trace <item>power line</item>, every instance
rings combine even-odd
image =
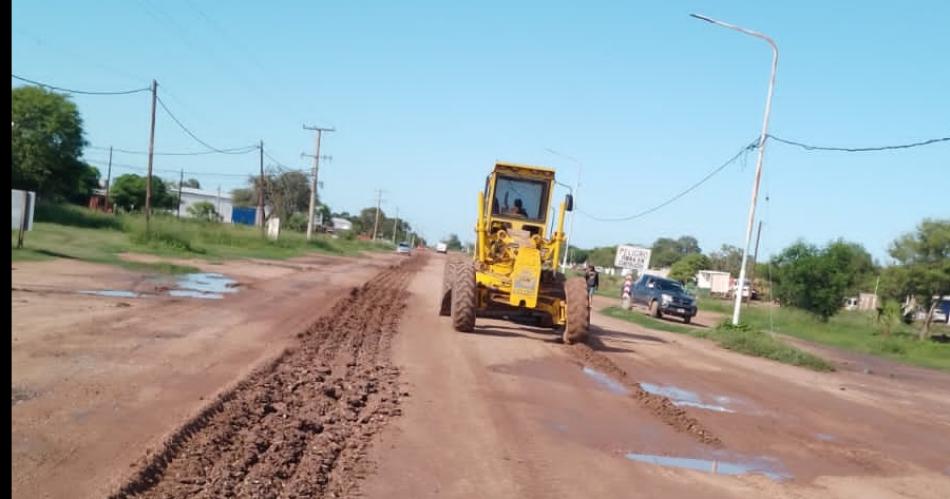
[[[662,203],[647,209],[625,217],[598,217],[585,212],[581,210],[576,210],[581,214],[596,221],[607,222],[629,221],[652,213],[670,204],[694,190],[744,155],[757,147],[759,141],[754,141],[740,149],[737,153],[724,163],[713,170],[700,180],[684,190]]]
[[[131,90],[119,91],[89,91],[70,89],[51,85],[26,78],[11,73],[12,78],[35,85],[59,91],[76,94],[91,95],[124,95],[151,91],[150,87]]]
[[[219,154],[219,151],[187,151],[183,152],[153,152],[154,155],[161,156],[193,156],[213,154]],[[251,146],[238,147],[226,149],[221,149],[229,154],[246,154],[254,151],[258,149],[258,145],[249,145]],[[130,150],[118,148],[112,148],[116,152],[138,155],[148,155],[147,151]],[[91,145],[87,145],[88,148],[98,150],[110,150],[107,147]]]
[[[156,99],[162,108],[182,130],[197,142],[212,151],[223,154],[244,154],[249,151],[234,152],[236,148],[226,149],[220,149],[212,146],[198,137],[189,129],[177,119],[177,118],[169,109],[165,104],[160,97]]]
[[[936,138],[918,142],[906,144],[855,148],[831,146],[820,146],[807,144],[782,138],[769,134],[768,133],[767,137],[783,143],[795,146],[800,147],[806,150],[817,150],[847,152],[869,152],[889,150],[914,148],[933,144],[937,143],[950,141],[950,137],[946,137]]]

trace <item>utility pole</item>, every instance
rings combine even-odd
[[[372,241],[376,242],[378,228],[380,211],[382,190],[377,190],[377,200],[375,218]]]
[[[110,194],[111,182],[111,168],[112,162],[113,148],[114,147],[110,146],[109,151],[109,158],[107,174],[106,189],[106,194],[105,207],[108,211],[109,207]],[[111,211],[114,213],[114,210]]]
[[[259,148],[260,166],[260,175],[258,189],[258,215],[260,218],[260,224],[262,237],[267,235],[264,222],[264,179],[263,156],[264,158],[263,140],[261,140]]]
[[[180,212],[182,197],[183,172],[183,168],[180,171],[180,179],[178,189],[178,200],[176,217],[180,220]]]
[[[394,222],[393,231],[393,243],[396,244],[397,238],[398,227],[399,219],[399,210],[397,206],[396,210],[396,214]]]
[[[763,40],[769,44],[772,50],[772,58],[771,71],[763,120],[758,146],[758,155],[756,164],[755,177],[752,193],[746,231],[745,242],[736,295],[732,320],[733,325],[739,325],[742,296],[745,283],[746,266],[752,230],[764,156],[770,112],[775,81],[778,57],[778,50],[774,41],[767,35],[703,16],[695,14],[690,14],[692,17],[746,34]]]
[[[147,168],[146,196],[145,205],[146,235],[150,235],[150,219],[153,163],[155,125],[157,90],[157,81],[153,79],[151,91],[152,93],[151,118],[149,142]]]
[[[571,192],[572,196],[577,196],[579,192],[579,188],[581,180],[581,176],[583,164],[580,160],[546,147],[546,151],[557,156],[567,159],[575,163],[578,169],[577,174],[577,179],[574,188]],[[562,264],[562,269],[566,269],[568,260],[568,255],[570,251],[570,243],[573,238],[573,234],[574,220],[576,217],[575,211],[572,210],[568,234],[565,240],[565,249]]]
[[[751,301],[751,291],[754,286],[755,273],[761,233],[762,227],[762,222],[761,219],[758,223],[757,233],[751,268],[749,281],[750,283],[750,292],[749,301]]]
[[[325,128],[303,125],[304,130],[316,131],[315,144],[315,152],[313,166],[313,173],[310,202],[307,231],[306,235],[307,241],[311,240],[314,218],[315,204],[317,196],[318,176],[320,153],[321,138],[323,132],[334,132],[335,128]]]

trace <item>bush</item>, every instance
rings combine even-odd
[[[300,232],[306,232],[306,229],[309,219],[307,215],[299,212],[296,212],[289,216],[287,220],[283,224],[286,229],[295,231]]]
[[[105,213],[98,212],[79,206],[62,203],[38,202],[34,210],[35,221],[53,223],[63,225],[87,228],[104,228],[122,230],[122,218]]]

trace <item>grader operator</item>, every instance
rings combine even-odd
[[[573,198],[569,193],[560,205],[556,228],[549,228],[549,217],[555,182],[555,171],[549,168],[508,163],[497,163],[487,178],[484,192],[479,193],[474,254],[470,260],[447,261],[444,273],[440,315],[451,316],[454,329],[461,332],[474,331],[476,317],[490,317],[522,322],[530,320],[541,326],[559,330],[566,344],[585,340],[589,329],[590,305],[584,277],[567,277],[557,269],[558,257],[565,239],[563,230],[565,213],[573,210]]]

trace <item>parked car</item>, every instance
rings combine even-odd
[[[447,253],[447,244],[445,243],[438,243],[436,247],[436,251],[439,253]]]
[[[656,276],[644,275],[635,283],[631,295],[631,300],[633,304],[647,307],[653,316],[659,318],[665,314],[680,317],[688,324],[698,311],[695,297],[689,294],[682,284],[676,281]]]
[[[404,254],[408,256],[411,255],[411,247],[406,243],[399,243],[397,247],[396,252],[399,254]]]

